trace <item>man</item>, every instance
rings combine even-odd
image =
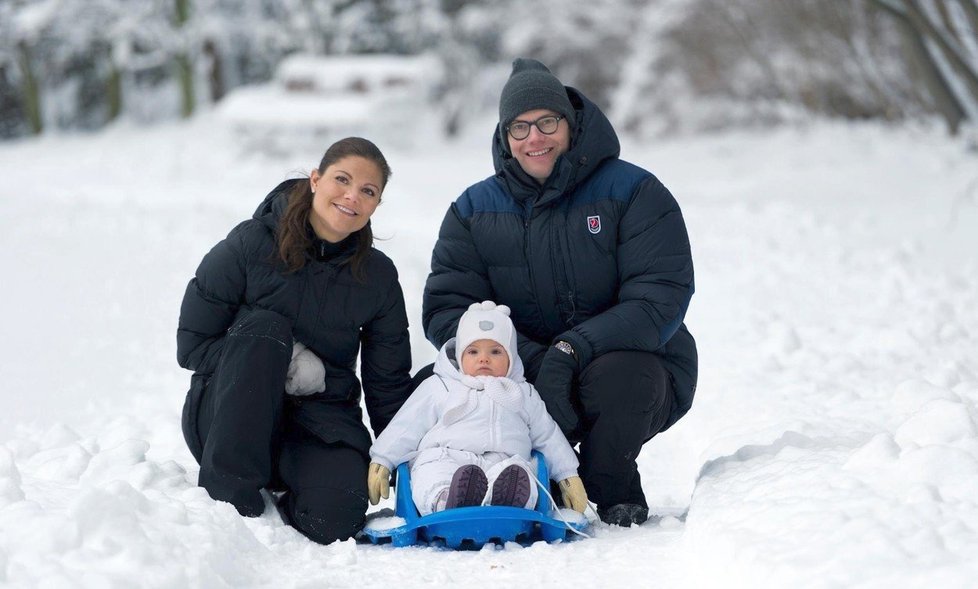
[[[683,218],[675,199],[653,174],[619,159],[620,144],[607,117],[579,91],[563,85],[540,61],[517,58],[500,98],[499,121],[492,144],[496,174],[468,188],[449,208],[440,230],[424,295],[423,323],[428,339],[438,347],[454,335],[459,318],[472,302],[491,300],[510,306],[527,378],[537,387],[549,411],[572,443],[580,442],[580,475],[602,521],[623,526],[643,523],[649,512],[635,461],[644,443],[679,420],[691,406],[697,378],[696,344],[682,322],[694,289],[691,254]]]

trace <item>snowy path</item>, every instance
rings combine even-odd
[[[654,586],[968,587],[978,575],[978,199],[977,157],[937,134],[821,124],[802,131],[731,134],[624,149],[625,158],[653,169],[679,198],[690,228],[698,287],[687,321],[700,346],[702,379],[690,416],[648,445],[639,460],[650,501],[661,518],[638,529],[597,528],[595,540],[461,553],[342,544],[314,546],[282,523],[271,509],[260,519],[245,520],[195,487],[196,466],[182,443],[178,419],[188,375],[175,366],[173,337],[182,289],[203,253],[255,207],[265,189],[321,154],[300,152],[286,160],[241,154],[233,139],[205,120],[147,131],[120,128],[95,136],[0,145],[0,247],[4,277],[0,306],[6,314],[0,349],[0,586],[374,587],[400,585]],[[399,268],[411,315],[416,367],[434,356],[420,334],[420,295],[435,234],[446,204],[467,184],[488,174],[489,151],[480,138],[411,152],[388,152],[396,173],[374,226]]]

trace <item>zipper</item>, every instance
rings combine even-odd
[[[534,296],[532,297],[537,310],[537,316],[546,327],[546,322],[539,296],[537,296],[536,285],[533,275],[533,269],[531,245],[531,236],[530,227],[533,208],[533,204],[524,204],[524,217],[523,221],[524,229],[524,254],[527,266],[528,277],[531,291]]]
[[[566,202],[560,211],[562,218],[562,223],[553,238],[555,247],[553,249],[557,254],[554,260],[554,289],[559,300],[558,311],[562,314],[560,318],[566,326],[572,326],[576,310],[575,296],[569,270],[571,263],[570,239],[568,234],[569,226],[567,215],[567,207]],[[566,296],[566,304],[560,301]]]
[[[313,291],[314,296],[318,308],[314,325],[317,330],[320,328],[320,322],[325,304],[325,300],[327,288],[333,275],[332,266],[327,265],[323,272],[325,275],[322,287],[322,292]],[[311,280],[313,288],[315,286],[315,282]]]

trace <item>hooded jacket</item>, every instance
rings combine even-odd
[[[577,475],[578,461],[570,445],[547,411],[538,393],[523,377],[523,366],[518,356],[514,358],[505,378],[473,377],[462,374],[455,359],[455,341],[454,337],[440,349],[434,368],[434,375],[422,382],[376,441],[370,451],[371,460],[393,471],[398,464],[412,459],[421,451],[433,448],[446,448],[482,454],[489,452],[497,452],[531,461],[531,451],[537,449],[544,455],[551,478],[558,481]],[[484,386],[480,390],[470,385]]]
[[[389,258],[374,248],[365,259],[363,283],[354,278],[348,261],[355,248],[355,235],[335,245],[317,241],[301,271],[286,274],[277,253],[275,230],[296,184],[305,180],[288,180],[277,187],[262,201],[252,218],[239,224],[205,256],[189,284],[182,303],[177,334],[177,355],[180,366],[195,371],[195,381],[205,381],[216,369],[227,331],[239,315],[257,308],[276,312],[289,320],[294,339],[304,344],[322,360],[326,372],[325,392],[305,397],[287,397],[291,418],[325,442],[345,442],[367,455],[371,439],[362,421],[360,406],[361,384],[355,372],[358,354],[367,410],[374,433],[381,432],[410,393],[411,355],[405,306],[395,267]]]
[[[619,139],[605,115],[576,89],[566,89],[576,113],[576,130],[569,150],[558,158],[550,176],[543,185],[527,175],[505,147],[505,130],[497,126],[492,147],[496,174],[468,188],[448,209],[440,229],[423,298],[423,325],[428,339],[438,347],[453,337],[459,317],[471,303],[489,299],[509,306],[519,335],[519,353],[527,367],[527,378],[534,381],[546,349],[558,339],[572,343],[582,368],[602,354],[625,349],[657,353],[673,380],[675,399],[665,430],[686,413],[692,404],[697,376],[697,348],[683,321],[694,289],[693,268],[688,237],[680,208],[668,189],[650,172],[619,159]]]

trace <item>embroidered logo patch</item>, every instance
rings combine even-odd
[[[483,331],[491,331],[494,327],[494,322],[487,320],[483,320],[478,323],[480,329]]]
[[[587,222],[589,233],[596,234],[601,231],[601,223],[600,216],[596,215],[592,216],[587,216]]]

